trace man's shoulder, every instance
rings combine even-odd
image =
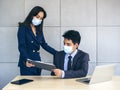
[[[55,54],[64,54],[66,53],[62,50],[63,51],[59,51]]]
[[[89,54],[81,50],[78,50],[78,52],[76,56],[77,57],[82,58],[86,58],[81,60],[83,60],[87,61],[85,60],[89,61]]]
[[[88,53],[82,50],[79,50],[78,48],[78,54],[86,55],[90,55]]]
[[[54,56],[54,58],[61,58],[65,56],[65,52],[63,51],[58,51]]]

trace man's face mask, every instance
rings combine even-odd
[[[64,45],[63,49],[65,53],[69,54],[72,53],[72,46],[68,46]]]

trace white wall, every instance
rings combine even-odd
[[[120,43],[120,10],[120,0],[0,0],[0,68],[0,89],[5,85],[12,79],[17,75],[19,75],[19,69],[17,65],[19,54],[17,47],[17,38],[18,22],[24,20],[28,13],[34,6],[38,5],[43,7],[47,12],[47,17],[44,24],[44,30],[45,38],[49,45],[53,46],[56,50],[61,50],[63,46],[63,40],[62,35],[65,31],[70,29],[74,29],[79,31],[82,37],[82,40],[79,49],[81,49],[89,53],[90,57],[90,66],[88,75],[92,73],[95,66],[97,65],[113,63],[117,63],[116,75],[120,75]],[[42,49],[41,50],[42,61],[52,63],[52,55],[51,55]],[[51,73],[47,71],[43,71],[42,75],[48,75]]]

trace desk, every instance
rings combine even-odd
[[[120,90],[120,76],[114,76],[112,81],[105,82],[96,84],[88,85],[76,81],[77,78],[71,79],[60,79],[54,76],[18,76],[14,79],[13,80],[23,79],[22,78],[32,79],[35,81],[22,85],[16,85],[9,83],[7,83],[9,84],[5,86],[2,90]]]

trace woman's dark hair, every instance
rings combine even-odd
[[[69,30],[63,34],[63,37],[69,40],[73,40],[72,41],[75,45],[77,42],[79,46],[81,39],[80,33],[77,31],[73,30]]]
[[[44,17],[45,19],[47,15],[45,10],[41,7],[39,6],[37,6],[33,8],[30,12],[26,18],[24,22],[20,23],[19,22],[19,26],[23,25],[24,26],[28,26],[29,27],[32,22],[33,17],[37,15],[39,12],[43,12],[44,14],[44,15],[43,19],[44,19]],[[43,20],[42,20],[42,23],[36,27],[40,27],[42,29],[43,24]]]

